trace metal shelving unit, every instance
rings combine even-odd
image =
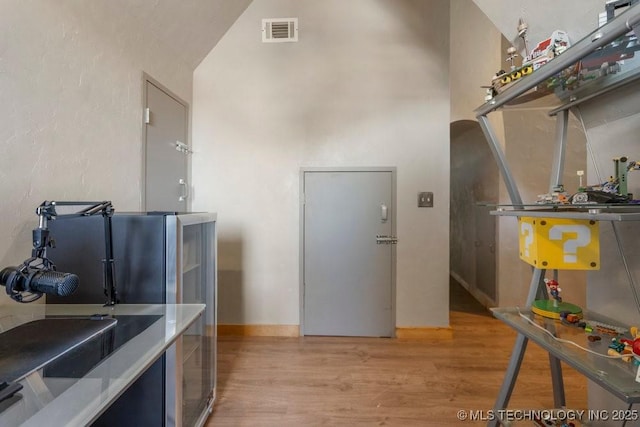
[[[574,341],[582,346],[606,355],[610,341],[604,340],[593,342],[588,341],[583,330],[575,326],[564,325],[552,320],[535,316],[531,311],[514,308],[495,308],[491,310],[496,317],[543,348],[555,357],[561,360],[618,398],[627,403],[640,403],[640,385],[635,380],[636,367],[619,359],[606,359],[591,354],[572,346],[557,342],[542,330],[536,327],[526,319],[533,321],[549,331],[553,331],[557,337]],[[614,324],[615,322],[598,314],[586,311],[582,313],[586,319],[607,324]]]
[[[636,4],[625,11],[572,46],[559,56],[548,62],[534,72],[521,78],[475,111],[479,123],[493,153],[511,201],[511,206],[500,206],[490,214],[501,216],[563,218],[611,221],[620,252],[624,256],[615,223],[621,221],[640,221],[640,206],[618,205],[528,205],[523,202],[498,138],[489,123],[487,115],[497,110],[526,102],[540,85],[577,63],[590,54],[606,46],[640,26],[640,4]],[[566,405],[560,360],[564,360],[583,374],[628,403],[640,402],[640,387],[623,381],[621,386],[616,382],[600,378],[597,372],[612,369],[608,364],[601,369],[592,363],[586,363],[575,354],[552,340],[540,336],[536,327],[524,325],[525,321],[514,314],[514,309],[494,309],[494,315],[515,329],[518,333],[502,386],[496,399],[494,410],[505,409],[511,397],[529,338],[549,352],[550,367],[555,407],[560,408]],[[561,183],[563,173],[567,139],[567,127],[569,111],[580,104],[627,85],[640,79],[640,66],[596,79],[574,90],[556,94],[557,98],[549,107],[549,115],[556,117],[555,147],[549,187],[550,191]],[[543,281],[546,270],[534,267],[526,303],[526,311],[540,295],[546,296],[546,288]],[[640,311],[640,300],[635,290],[629,268],[625,265],[637,305]],[[488,426],[497,426],[500,420],[496,419],[489,421]]]
[[[637,205],[632,205],[618,206],[612,205],[596,207],[588,205],[538,205],[535,207],[527,207],[515,209],[511,207],[506,208],[502,207],[490,212],[491,215],[500,216],[523,217],[521,216],[532,217],[573,219],[581,219],[588,220],[620,222],[625,221],[640,221],[640,207]]]

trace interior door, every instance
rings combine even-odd
[[[160,88],[152,82],[146,80],[146,143],[145,156],[145,210],[151,211],[187,212],[187,200],[189,196],[188,163],[187,157],[190,152],[187,142],[187,105]]]
[[[394,246],[391,239],[394,231],[393,192],[394,179],[392,171],[304,171],[304,203],[303,306],[304,316],[303,331],[305,335],[360,336],[389,337],[393,335],[395,326],[393,303]],[[388,236],[388,238],[377,239],[377,236]]]

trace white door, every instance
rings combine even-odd
[[[394,174],[393,170],[375,171],[304,171],[303,176],[304,199],[303,288],[303,334],[308,335],[358,336],[391,337],[395,331],[394,294],[394,246],[391,239],[395,230],[394,194]]]
[[[189,193],[188,164],[188,156],[190,151],[187,145],[187,128],[188,112],[187,105],[165,91],[152,82],[147,80],[145,84],[146,88],[146,119],[144,204],[146,211],[159,211],[186,212]]]

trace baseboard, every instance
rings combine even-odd
[[[453,339],[453,329],[450,327],[396,327],[396,338],[401,339]]]
[[[468,283],[460,276],[456,273],[450,270],[450,276],[452,277],[465,289],[477,300],[486,308],[489,308],[497,306],[497,303],[482,292],[473,287]]]
[[[252,325],[230,324],[219,324],[217,327],[218,336],[259,336],[282,337],[296,337],[300,336],[300,330],[299,325]]]
[[[219,324],[217,327],[218,336],[258,336],[281,337],[296,337],[300,336],[300,330],[299,325],[252,325],[230,324]],[[450,327],[397,327],[395,330],[396,338],[401,339],[453,339],[453,329]]]

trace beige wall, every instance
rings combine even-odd
[[[0,3],[0,149],[0,192],[2,199],[0,206],[0,266],[15,265],[29,256],[32,244],[31,231],[37,224],[35,209],[43,200],[112,200],[116,210],[139,210],[141,197],[142,75],[143,70],[155,77],[184,99],[190,101],[192,77],[190,68],[178,61],[152,38],[126,27],[123,20],[107,20],[103,2],[6,0]],[[0,302],[8,301],[2,290]]]
[[[396,166],[398,171],[397,220],[397,326],[448,326],[448,302],[449,96],[449,4],[441,1],[403,0],[386,1],[366,0],[263,0],[252,3],[194,74],[194,182],[194,209],[219,212],[220,323],[299,324],[299,202],[299,175],[301,166]],[[300,41],[296,43],[261,44],[260,23],[262,18],[299,17]],[[416,205],[418,191],[434,191],[435,208],[419,209]]]
[[[525,203],[535,203],[538,195],[547,193],[549,189],[555,142],[556,119],[548,116],[546,110],[524,109],[503,112],[505,131],[506,158],[521,195],[522,199]],[[520,260],[518,254],[518,225],[516,217],[505,217],[500,219],[502,224],[500,270],[501,289],[500,306],[518,306],[523,304],[526,300],[531,278],[531,266]],[[568,126],[566,159],[562,183],[569,194],[577,193],[578,181],[577,170],[586,170],[586,150],[584,133],[578,120],[571,114]],[[559,276],[563,299],[581,306],[585,305],[585,272],[560,271]]]
[[[607,316],[628,327],[640,324],[640,307],[633,293],[640,294],[638,279],[640,275],[640,253],[637,242],[640,237],[640,229],[636,221],[615,223],[601,222],[601,269],[588,274],[587,303],[589,309]],[[594,156],[589,156],[587,174],[589,182],[593,184],[606,181],[609,176],[613,174],[613,158],[627,156],[630,161],[637,161],[640,157],[637,140],[640,129],[640,105],[638,97],[640,83],[633,84],[579,106],[584,121],[591,152]],[[627,408],[621,401],[611,396],[599,387],[594,385],[589,388],[589,407],[609,410]],[[628,177],[628,188],[636,200],[640,198],[640,172],[631,170]],[[627,63],[628,66],[633,61],[637,68],[639,59],[635,58]],[[625,269],[624,262],[629,266],[631,280]],[[613,229],[615,224],[619,240],[617,242]],[[623,252],[625,259],[621,257],[618,243]],[[614,426],[613,422],[598,424]]]
[[[482,86],[487,86],[497,71],[502,67],[502,50],[500,46],[502,35],[482,11],[470,0],[451,0],[450,56],[451,122],[462,120],[476,120],[474,110],[484,103],[485,90]]]
[[[489,211],[479,207],[478,202],[498,202],[497,167],[490,152],[489,147],[476,119],[474,110],[484,102],[485,89],[481,87],[487,85],[493,75],[501,66],[500,32],[474,3],[469,0],[452,0],[451,5],[450,49],[451,113],[451,181],[450,266],[452,276],[487,306],[494,306],[500,292],[495,290],[496,283],[480,283],[476,273],[477,263],[487,263],[482,258],[483,251],[475,245],[482,240],[482,245],[490,245],[494,241],[488,241],[480,226],[476,228],[476,222],[496,220],[491,218],[480,218]],[[490,118],[502,136],[502,116],[499,112]]]

